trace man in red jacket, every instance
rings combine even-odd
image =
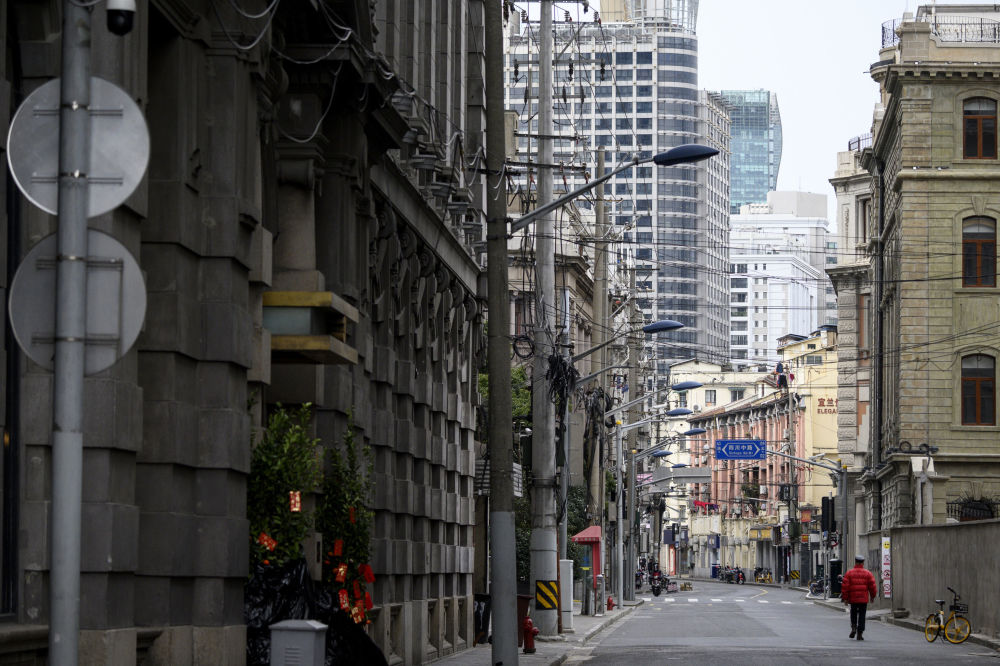
[[[851,638],[857,636],[857,640],[863,640],[863,633],[865,629],[865,617],[868,603],[877,597],[877,589],[874,577],[871,572],[864,568],[864,556],[859,554],[855,556],[856,565],[843,576],[841,598],[843,603],[850,604]]]

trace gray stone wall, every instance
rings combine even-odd
[[[1000,611],[993,586],[984,583],[1000,565],[1000,555],[995,546],[1000,534],[1000,519],[955,524],[906,527],[901,527],[865,535],[865,550],[871,558],[868,567],[880,581],[880,540],[883,533],[891,538],[891,599],[885,599],[881,593],[875,607],[907,610],[910,617],[920,619],[938,608],[935,599],[952,599],[947,587],[956,589],[971,609],[967,615],[974,632],[993,637],[1000,635]]]

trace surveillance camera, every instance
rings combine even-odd
[[[133,29],[134,18],[136,10],[136,5],[135,0],[107,0],[107,28],[112,33],[121,36],[128,34]]]

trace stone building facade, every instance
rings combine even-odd
[[[146,115],[152,146],[147,177],[126,204],[89,222],[124,242],[142,267],[149,299],[140,341],[113,368],[86,379],[81,660],[86,663],[241,664],[246,660],[243,591],[248,573],[247,479],[252,436],[274,404],[313,403],[315,435],[329,448],[342,442],[349,420],[374,456],[373,547],[375,621],[368,630],[390,660],[416,664],[472,646],[473,492],[477,413],[476,377],[484,352],[479,291],[484,129],[482,3],[451,0],[261,4],[259,17],[235,4],[153,0],[139,3],[134,30],[124,38],[107,33],[103,2],[92,10],[92,74],[113,81],[137,101]],[[8,333],[4,342],[2,590],[4,653],[19,663],[42,663],[49,610],[48,587],[52,375],[26,360]],[[0,25],[6,29],[0,115],[4,138],[12,112],[29,92],[59,74],[61,2],[13,2],[0,4]],[[3,294],[24,253],[56,227],[56,219],[33,208],[16,190],[5,188]]]
[[[837,223],[840,258],[838,266],[827,270],[837,294],[838,343],[836,348],[838,371],[837,451],[848,472],[845,499],[848,503],[846,514],[838,507],[838,516],[846,515],[848,520],[843,555],[848,563],[859,548],[857,524],[864,524],[864,494],[856,492],[858,478],[863,471],[870,451],[869,445],[871,405],[871,343],[870,310],[872,283],[870,252],[870,222],[872,218],[871,175],[860,165],[864,150],[871,147],[871,134],[850,140],[847,151],[838,153],[836,174],[830,179],[837,196]]]
[[[996,498],[1000,493],[1000,458],[995,387],[1000,344],[996,323],[1000,318],[1000,294],[996,282],[996,227],[1000,214],[995,126],[1000,87],[992,73],[1000,59],[1000,49],[992,36],[1000,18],[993,6],[950,5],[942,7],[926,6],[883,28],[883,47],[870,71],[880,90],[871,148],[861,162],[872,176],[873,209],[880,212],[869,222],[873,282],[872,307],[874,382],[871,450],[862,479],[866,496],[867,526],[870,530],[996,515]]]

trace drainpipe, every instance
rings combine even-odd
[[[877,470],[882,461],[884,382],[883,375],[884,362],[883,321],[882,305],[884,278],[883,274],[884,268],[883,235],[885,227],[885,191],[884,162],[876,159],[879,198],[878,213],[878,231],[876,243],[876,254],[874,296],[875,313],[874,324],[873,387],[872,395],[874,399],[873,411],[874,429],[874,436],[872,444],[872,458],[873,468]],[[875,494],[873,498],[873,512],[875,528],[879,531],[882,527],[881,508],[881,480],[875,479]]]

